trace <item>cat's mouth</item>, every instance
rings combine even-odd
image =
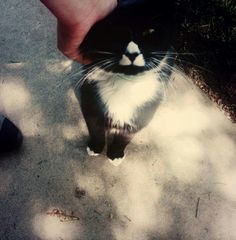
[[[135,75],[143,72],[146,71],[146,67],[144,66],[139,66],[131,65],[127,66],[115,65],[117,66],[113,66],[112,71],[112,72],[116,73],[120,73],[128,75]]]
[[[130,41],[127,46],[118,63],[118,67],[117,65],[113,70],[113,71],[123,73],[129,75],[134,75],[142,72],[145,70],[146,62],[142,53],[139,48],[139,47],[135,42],[131,41]]]

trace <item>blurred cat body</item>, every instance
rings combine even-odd
[[[146,126],[152,118],[164,95],[165,87],[169,82],[172,70],[173,60],[170,54],[170,45],[173,33],[171,29],[172,8],[171,1],[162,5],[153,0],[146,1],[137,1],[137,3],[119,8],[105,19],[95,25],[88,34],[80,48],[81,53],[92,61],[92,63],[84,67],[84,74],[77,84],[80,94],[80,102],[82,110],[88,129],[90,137],[87,150],[90,155],[97,155],[102,152],[105,144],[105,140],[106,132],[113,133],[113,140],[108,146],[107,151],[107,155],[113,164],[120,163],[124,156],[124,150],[135,134],[137,132]]]

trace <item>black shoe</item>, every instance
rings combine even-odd
[[[3,153],[11,151],[16,149],[21,145],[23,138],[21,131],[8,119],[2,115],[0,115],[0,153]]]

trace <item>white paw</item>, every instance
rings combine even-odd
[[[93,151],[87,146],[87,148],[86,149],[89,156],[98,156],[99,154],[100,153],[96,153]]]
[[[110,163],[114,166],[118,166],[122,163],[125,158],[125,154],[123,158],[116,158],[112,160],[110,159],[108,159]]]

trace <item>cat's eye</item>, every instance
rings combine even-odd
[[[143,36],[147,36],[153,34],[155,31],[155,29],[149,29],[147,30],[142,33]]]

